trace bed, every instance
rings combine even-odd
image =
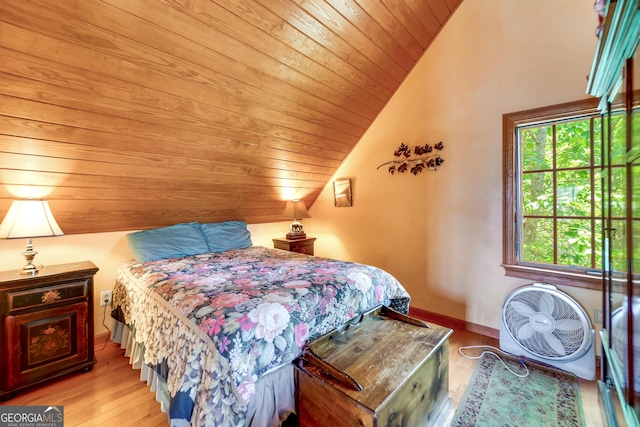
[[[149,381],[161,395],[172,426],[259,426],[276,425],[295,409],[292,361],[303,352],[306,342],[345,325],[353,319],[379,305],[385,305],[404,313],[408,313],[409,295],[399,282],[387,272],[372,266],[310,256],[252,245],[246,224],[241,221],[204,224],[191,223],[134,233],[128,236],[129,244],[136,259],[122,265],[118,272],[114,292],[115,316],[120,323],[114,330],[125,330],[128,344]]]

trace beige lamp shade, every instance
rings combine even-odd
[[[11,205],[4,219],[0,225],[0,238],[27,238],[64,235],[53,216],[48,203],[46,200],[38,200],[30,199],[28,200],[14,200]]]
[[[17,238],[28,238],[26,249],[22,254],[25,258],[27,262],[23,268],[21,274],[32,275],[37,274],[39,267],[32,262],[38,253],[34,250],[32,238],[37,237],[46,237],[64,235],[54,218],[46,200],[27,199],[29,200],[14,200],[11,205],[4,219],[0,225],[0,238],[12,239]]]
[[[308,212],[304,201],[300,200],[292,200],[287,202],[282,214],[283,218],[295,220],[300,219],[307,218],[311,218]]]

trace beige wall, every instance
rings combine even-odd
[[[580,0],[561,0],[550,2],[499,0],[465,0],[413,71],[335,175],[353,179],[354,207],[334,208],[330,188],[326,188],[312,208],[309,229],[318,238],[316,253],[378,265],[396,275],[412,295],[412,306],[498,329],[501,305],[510,290],[531,282],[506,277],[500,264],[502,257],[502,114],[587,98],[586,84],[597,39],[594,35],[597,19],[591,3]],[[393,151],[403,142],[410,145],[439,142],[444,141],[444,164],[439,171],[417,175],[392,175],[377,166],[391,159]],[[601,303],[599,292],[561,288],[580,301],[590,316]]]
[[[354,207],[334,208],[330,187],[326,188],[310,210],[312,218],[303,220],[307,234],[317,238],[315,254],[377,265],[394,274],[411,293],[416,307],[497,329],[502,301],[512,289],[530,282],[505,277],[501,267],[502,141],[502,114],[547,105],[583,99],[596,39],[593,34],[597,19],[590,2],[579,0],[558,0],[551,2],[500,0],[465,0],[445,28],[352,153],[337,172],[336,177],[349,177],[353,180]],[[36,239],[37,263],[47,265],[85,260],[92,260],[101,269],[96,277],[94,300],[97,306],[99,291],[113,288],[116,270],[121,263],[131,258],[124,232],[115,232]],[[415,144],[434,143],[445,142],[445,165],[437,172],[427,172],[420,175],[391,175],[377,166],[391,159],[392,153],[400,143]],[[21,240],[0,240],[0,271],[21,268],[25,261],[20,256],[26,242]],[[271,238],[283,236],[287,229],[287,223],[250,225],[254,244],[271,246]],[[600,293],[569,288],[562,288],[581,302],[590,315],[600,303]],[[101,309],[97,307],[95,317],[96,333],[104,332]]]

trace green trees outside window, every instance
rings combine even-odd
[[[598,113],[568,120],[560,120],[534,125],[524,125],[516,128],[516,150],[519,154],[520,170],[519,205],[517,223],[519,234],[518,255],[520,263],[547,264],[584,269],[600,269],[603,264],[602,255],[602,179],[608,173],[603,170],[601,127],[602,121]],[[618,156],[604,160],[604,165],[610,165],[611,178],[617,182],[611,187],[617,189],[612,196],[611,207],[620,223],[624,223],[624,184],[625,170],[624,147],[617,147]],[[624,115],[613,121],[612,134],[624,132]],[[624,228],[618,224],[614,239],[624,239]],[[625,246],[617,243],[612,246],[619,249]],[[613,138],[615,142],[623,139]]]
[[[626,146],[626,133],[630,127],[624,105],[617,101],[605,117],[598,107],[599,100],[591,99],[506,114],[503,118],[503,266],[506,275],[550,283],[600,290],[602,286],[602,270],[608,265],[616,276],[616,271],[627,271],[628,228],[640,223],[640,201],[627,201],[627,181],[640,186],[640,161],[640,150],[633,150]],[[640,252],[640,243],[633,246]],[[638,124],[631,123],[635,129]]]

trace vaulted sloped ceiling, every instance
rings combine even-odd
[[[68,234],[146,228],[193,220],[205,222],[239,218],[251,223],[282,221],[280,214],[287,198],[303,198],[309,207],[333,173],[356,144],[462,1],[458,0],[2,0],[0,8],[0,220],[15,197],[46,197],[62,229]]]

